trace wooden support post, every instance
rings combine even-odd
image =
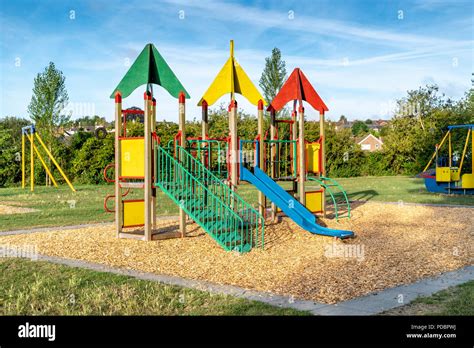
[[[206,100],[203,100],[201,106],[202,104],[202,113],[201,132],[201,136],[202,140],[207,140],[209,132],[208,117],[208,104]],[[202,142],[200,146],[201,156],[201,162],[205,167],[210,169],[212,158],[211,150],[212,146],[211,143],[206,143]],[[206,190],[204,193],[204,204],[207,204],[208,200],[208,194]],[[219,152],[218,156],[222,155]],[[207,163],[205,162],[207,158]]]
[[[262,100],[258,100],[258,104],[258,149],[259,149],[258,153],[258,157],[259,161],[257,165],[263,172],[264,170],[264,116],[264,112],[263,110],[264,104]],[[265,213],[265,195],[259,190],[258,197],[258,211],[263,217]]]
[[[186,143],[185,120],[185,94],[182,92],[180,92],[179,97],[179,131],[181,132],[180,143],[183,148],[186,148]],[[186,214],[184,210],[180,207],[179,214],[179,225],[181,236],[182,238],[186,236]],[[180,153],[179,150],[177,153],[178,157]]]
[[[22,167],[22,187],[24,190],[25,186],[25,136],[22,129],[22,151],[21,155]]]
[[[30,177],[31,175],[30,182],[30,191],[33,192],[34,190],[34,145],[33,128],[31,131],[32,137],[31,135],[30,146]]]
[[[121,95],[118,91],[115,95],[115,217],[116,233],[118,238],[122,230],[123,221],[122,212],[122,199],[120,186],[120,182],[119,178],[121,174],[121,146],[119,137],[121,136],[122,128],[122,99]]]
[[[299,201],[305,206],[305,190],[306,168],[306,159],[305,152],[306,154],[304,123],[304,108],[300,104],[299,111],[299,150],[298,148],[299,170],[298,187]]]
[[[270,176],[273,178],[277,177],[276,176],[276,168],[275,164],[276,156],[276,144],[271,142],[270,143],[270,162],[269,160],[270,168]],[[272,108],[271,107],[270,114],[270,139],[271,141],[275,140],[276,134],[276,111]],[[276,220],[276,216],[277,208],[276,204],[272,202],[271,207],[271,218],[274,222]]]
[[[231,168],[231,188],[235,191],[237,187],[238,181],[238,167],[239,161],[238,142],[237,119],[237,102],[232,98],[229,108],[229,126],[230,136]]]
[[[151,110],[151,94],[147,91],[144,95],[144,144],[145,148],[144,155],[145,166],[144,181],[144,195],[145,217],[144,240],[151,241],[152,237],[152,216],[151,212],[152,200],[152,172],[151,149]]]
[[[321,167],[320,171],[322,177],[326,175],[325,163],[326,165],[325,152],[325,122],[324,111],[320,111],[320,136],[321,140],[320,144],[321,158]],[[323,216],[326,217],[326,206],[325,189],[323,188],[322,200],[322,204]]]
[[[297,145],[298,130],[297,115],[296,106],[296,102],[295,100],[295,105],[294,109],[295,109],[292,114],[292,120],[293,122],[291,126],[292,128],[292,137],[291,139],[293,142],[292,146],[296,147]],[[292,188],[295,193],[297,192],[297,182],[295,179],[293,182],[293,186]],[[295,152],[293,147],[291,150],[292,155],[292,159],[295,153],[296,155],[297,153],[297,148]],[[296,178],[297,176],[297,169],[296,167],[292,169],[295,176]],[[292,166],[294,166],[295,161],[293,159],[292,163]]]
[[[153,186],[152,191],[152,228],[155,229],[157,228],[157,203],[156,194],[157,190]],[[152,110],[151,115],[152,113],[151,123],[152,121],[151,129],[153,133],[156,132],[156,100],[153,96],[152,101]],[[152,180],[152,185],[154,185],[154,181],[156,181],[155,165],[156,158],[153,157],[154,153],[154,148],[153,145],[151,151],[152,153],[152,158],[155,158],[152,162],[152,179],[155,178],[155,180]],[[153,137],[151,140],[154,145]]]
[[[203,100],[201,106],[202,104],[202,120],[201,127],[202,129],[201,134],[202,140],[206,140],[208,136],[209,127],[208,124],[208,105],[206,100]],[[204,166],[208,166],[205,162],[206,156],[206,148],[210,149],[210,144],[206,142],[206,146],[205,143],[201,143],[202,158],[201,160]],[[208,151],[207,154],[209,161],[211,160],[210,155],[211,157],[210,151]]]

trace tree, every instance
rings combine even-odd
[[[13,117],[7,117],[0,119],[0,187],[12,184],[21,180],[21,128],[28,125],[29,122],[25,119]]]
[[[447,100],[444,94],[438,95],[439,87],[436,85],[427,85],[424,87],[420,87],[416,90],[411,90],[407,91],[407,97],[397,100],[397,109],[395,117],[408,117],[417,119],[423,131],[425,131],[430,128],[425,126],[424,119],[432,113],[434,109],[445,108],[453,108],[453,101],[448,98]]]
[[[273,48],[273,49],[270,57],[265,58],[265,67],[260,79],[259,84],[263,92],[266,102],[269,103],[273,100],[283,85],[286,78],[286,63],[281,58],[281,52],[277,47]]]
[[[95,137],[91,137],[85,141],[85,142],[80,150],[76,152],[75,157],[72,162],[72,167],[71,171],[74,177],[76,182],[82,183],[95,184],[104,183],[103,174],[103,170],[105,166],[113,162],[114,158],[114,137],[107,137],[104,139],[98,139]]]
[[[53,133],[53,128],[64,124],[69,120],[68,116],[61,114],[69,100],[65,84],[65,78],[62,72],[56,68],[53,62],[50,62],[43,72],[38,74],[34,80],[33,95],[30,103],[28,107],[28,111],[31,119],[35,122],[38,128],[41,128],[44,133],[50,135]]]
[[[445,133],[448,125],[468,123],[472,121],[472,115],[469,111],[469,94],[463,99],[456,103],[437,94],[439,88],[433,84],[416,90],[407,91],[407,96],[397,101],[400,109],[390,123],[390,127],[384,131],[384,152],[387,160],[395,173],[415,174],[421,171],[428,161],[432,154],[436,145]],[[459,144],[458,148],[462,147],[464,135],[460,132],[454,132],[452,139],[452,144]]]
[[[362,121],[355,121],[353,125],[352,126],[352,134],[355,136],[359,136],[364,134],[368,132],[369,130],[369,129],[366,123]]]
[[[369,125],[373,124],[373,121],[370,119],[368,119],[364,122]]]
[[[339,123],[346,124],[347,124],[348,121],[345,115],[341,115],[339,119]]]
[[[55,132],[55,128],[62,126],[69,120],[69,117],[61,113],[69,101],[65,83],[65,78],[62,72],[56,68],[53,62],[50,62],[42,73],[38,73],[34,80],[33,94],[28,109],[30,117],[40,131],[41,129],[41,136],[51,152],[52,150],[52,139]],[[48,178],[46,183],[49,183]]]
[[[352,139],[351,132],[349,129],[343,129],[336,132],[334,125],[325,124],[326,148],[326,167],[327,175],[331,177],[344,177],[359,176],[361,173],[361,167],[364,160],[364,154]]]

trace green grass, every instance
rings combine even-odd
[[[308,315],[310,313],[275,307],[263,303],[222,295],[218,295],[191,289],[166,285],[151,281],[139,280],[135,278],[38,261],[20,259],[2,258],[0,262],[0,315]]]
[[[373,177],[345,178],[337,179],[347,192],[350,200],[366,200],[392,202],[396,202],[400,201],[414,203],[444,204],[457,205],[474,205],[474,196],[470,195],[452,195],[436,194],[427,192],[424,183],[423,179],[403,176],[395,176],[391,177]]]
[[[455,315],[474,316],[474,281],[469,281],[469,282],[444,290],[427,297],[420,297],[416,299],[408,305],[389,311],[383,314],[396,315]]]
[[[19,203],[31,208],[38,209],[38,212],[23,214],[0,215],[0,231],[45,226],[54,226],[113,221],[113,214],[106,213],[103,208],[103,200],[106,195],[113,193],[113,185],[78,185],[76,193],[71,192],[66,185],[59,188],[37,186],[34,193],[30,193],[28,189],[14,188],[0,188],[0,202],[6,204],[14,204]],[[337,181],[347,190],[350,200],[358,200],[424,203],[474,205],[474,196],[439,195],[426,192],[422,179],[398,176],[396,177],[376,177],[342,178]],[[158,215],[178,215],[178,208],[165,194],[158,190]],[[251,204],[255,204],[257,200],[257,192],[254,186],[247,184],[241,184],[238,190],[239,194]],[[142,192],[138,189],[133,191],[127,198],[139,197]],[[291,183],[281,183],[286,189],[290,188]],[[314,182],[308,182],[308,189],[314,186]]]
[[[73,192],[66,186],[60,186],[60,188],[37,186],[32,194],[29,189],[13,188],[0,188],[0,204],[7,204],[14,205],[19,204],[23,207],[33,208],[39,211],[23,214],[0,215],[0,231],[47,226],[61,226],[88,223],[92,223],[113,221],[114,214],[105,212],[103,207],[104,197],[109,194],[113,194],[113,185],[76,185],[77,192]],[[178,210],[175,204],[163,193],[158,190],[158,215],[176,215]],[[138,198],[142,191],[137,189],[132,191],[125,199]],[[109,207],[113,207],[113,198],[109,202]]]

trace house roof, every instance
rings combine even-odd
[[[380,139],[374,136],[374,135],[370,133],[367,135],[359,141],[356,143],[360,145],[362,143],[367,139],[370,137],[374,138],[375,140],[381,144],[383,144],[383,141]]]

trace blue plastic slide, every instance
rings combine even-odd
[[[316,223],[316,217],[303,205],[296,199],[287,192],[271,178],[265,174],[262,170],[257,167],[253,167],[253,173],[242,165],[240,167],[240,179],[251,183],[274,203],[289,217],[302,228],[314,234],[336,237],[343,239],[354,237],[353,231],[331,229],[321,226]]]

